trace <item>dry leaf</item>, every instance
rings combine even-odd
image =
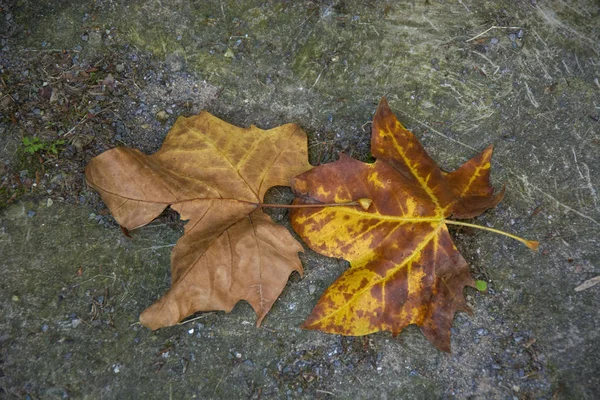
[[[197,311],[219,310],[230,311],[239,300],[247,300],[256,312],[258,326],[284,287],[292,271],[303,272],[297,253],[303,249],[285,228],[276,224],[256,206],[270,187],[277,185],[288,185],[291,177],[309,169],[306,135],[296,124],[289,124],[264,131],[253,126],[247,129],[235,127],[203,111],[200,115],[187,118],[180,117],[173,126],[159,151],[149,157],[136,150],[122,147],[108,151],[93,159],[86,168],[86,178],[89,185],[98,190],[117,222],[129,231],[149,223],[169,205],[187,222],[184,233],[171,254],[172,286],[165,295],[141,314],[140,322],[151,329],[172,325]]]
[[[312,249],[322,254],[348,260],[352,266],[327,289],[304,324],[304,328],[346,335],[363,335],[382,330],[390,331],[395,335],[410,323],[418,325],[426,337],[440,350],[450,351],[450,329],[456,310],[470,311],[462,294],[465,285],[474,286],[467,263],[457,250],[448,232],[448,217],[472,218],[501,201],[503,191],[495,195],[489,181],[491,146],[450,174],[441,171],[412,133],[401,126],[383,98],[374,117],[371,150],[377,161],[370,165],[342,155],[337,162],[317,167],[295,178],[292,184],[297,196],[294,204],[341,203],[363,198],[372,199],[372,205],[366,210],[359,207],[296,208],[292,213],[292,226]],[[537,243],[521,240],[531,247],[537,247]]]

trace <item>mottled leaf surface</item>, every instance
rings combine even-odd
[[[86,168],[87,183],[97,190],[119,224],[131,230],[149,223],[169,205],[180,214],[182,219],[188,220],[183,237],[178,241],[171,255],[171,289],[140,315],[141,323],[153,329],[172,325],[197,311],[221,310],[230,311],[239,300],[246,300],[257,313],[257,325],[261,322],[284,287],[292,271],[303,272],[297,253],[303,249],[285,228],[277,225],[256,206],[270,187],[277,185],[289,185],[290,178],[311,168],[308,163],[306,134],[297,126],[291,123],[269,130],[262,130],[253,126],[246,129],[233,126],[205,112],[196,116],[177,119],[159,151],[149,156],[137,150],[123,147],[110,150],[92,159]]]
[[[426,152],[415,136],[401,125],[383,98],[374,117],[371,150],[377,161],[369,165],[341,154],[339,161],[317,167],[295,178],[291,184],[297,196],[294,204],[341,203],[367,197],[373,201],[367,210],[353,206],[295,209],[292,213],[292,226],[311,248],[322,254],[349,260],[351,267],[326,290],[304,324],[304,328],[346,335],[363,335],[382,330],[390,331],[395,335],[410,323],[418,325],[426,337],[440,350],[450,351],[450,329],[456,310],[469,311],[462,292],[466,285],[474,286],[467,263],[455,247],[447,228],[446,217],[471,218],[498,204],[504,192],[495,195],[489,182],[491,145],[452,173],[444,173]]]

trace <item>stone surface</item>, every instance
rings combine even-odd
[[[0,156],[5,163],[0,191],[0,398],[379,398],[384,399],[481,398],[592,399],[600,390],[597,319],[600,285],[575,293],[574,288],[599,273],[600,191],[600,45],[597,1],[552,2],[476,1],[363,2],[163,1],[94,2],[2,1],[0,72],[5,83],[2,87],[0,132]],[[269,128],[288,122],[298,122],[308,134],[311,163],[332,162],[340,151],[369,161],[370,119],[382,94],[404,124],[415,132],[441,166],[451,170],[490,143],[495,143],[492,178],[497,186],[508,185],[503,203],[474,221],[543,242],[537,254],[504,237],[464,229],[452,232],[475,277],[488,281],[488,294],[465,290],[474,315],[458,314],[453,325],[452,355],[439,353],[412,327],[395,338],[383,332],[363,338],[347,338],[298,329],[322,292],[347,265],[342,261],[327,259],[307,250],[303,255],[306,277],[294,276],[259,329],[249,306],[242,302],[230,314],[207,313],[188,323],[151,333],[136,322],[140,312],[169,287],[169,252],[181,232],[181,224],[165,216],[126,239],[94,194],[85,191],[81,173],[88,157],[119,143],[155,152],[177,115],[190,115],[204,109],[236,125]],[[90,112],[113,119],[89,126],[86,108],[59,128],[69,133],[55,158],[45,149],[46,171],[36,182],[35,158],[23,158],[21,138],[28,134],[52,135],[53,126],[43,121],[74,82],[55,83],[60,75],[44,76],[35,65],[65,49],[74,65],[98,68],[87,84],[89,92],[79,104],[98,103]],[[290,190],[274,189],[271,199],[290,201]],[[273,219],[287,225],[287,212],[273,211]],[[101,86],[109,72],[115,78],[109,89]],[[62,169],[64,159],[72,160],[72,169]]]

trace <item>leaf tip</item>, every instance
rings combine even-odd
[[[139,318],[140,324],[152,330],[156,330],[160,328],[176,325],[182,318],[177,305],[169,298],[169,294],[168,293],[143,311]]]
[[[386,98],[387,97],[383,96],[380,101],[374,117],[374,122],[378,119],[383,119],[391,114],[393,115]]]

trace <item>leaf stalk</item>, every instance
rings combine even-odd
[[[345,203],[326,203],[304,204],[291,204],[287,205],[283,204],[278,204],[256,203],[259,208],[284,208],[288,209],[299,208],[320,208],[324,207],[345,206],[359,206],[359,202],[347,202]]]
[[[448,220],[447,219],[443,221],[448,224],[461,226],[465,226],[469,227],[488,231],[509,237],[522,243],[531,249],[537,251],[539,246],[539,241],[528,240],[512,234],[496,229],[474,224],[463,222],[462,221]]]

